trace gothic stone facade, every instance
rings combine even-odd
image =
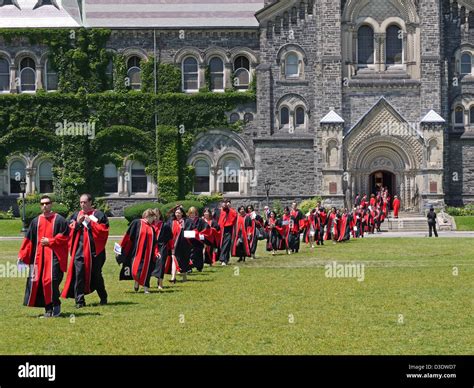
[[[239,55],[247,58],[250,77],[257,77],[257,106],[243,106],[228,114],[229,120],[248,119],[242,134],[218,128],[198,137],[188,160],[197,170],[196,192],[225,192],[227,196],[239,198],[238,202],[263,205],[266,201],[265,183],[270,183],[270,199],[280,199],[283,203],[321,195],[327,204],[348,205],[356,193],[371,193],[377,184],[386,186],[401,197],[403,209],[419,212],[431,204],[442,206],[446,203],[456,205],[474,202],[474,5],[471,0],[352,0],[266,1],[255,15],[256,25],[241,27],[181,28],[156,29],[159,60],[183,67],[185,60],[193,57],[191,69],[197,61],[192,90],[205,85],[206,70],[213,58],[219,58],[223,64],[221,89],[231,87]],[[113,29],[109,48],[128,57],[137,56],[144,60],[154,52],[153,29],[139,27],[132,29]],[[25,47],[23,42],[17,46],[4,47],[1,52],[10,59],[12,76],[18,67],[19,53],[31,52],[36,59],[38,72],[45,70],[41,47]],[[118,210],[123,203],[154,196],[156,188],[150,181],[146,193],[136,195],[122,185],[121,193],[113,193],[108,197]],[[8,195],[8,169],[0,172],[3,194]],[[228,184],[222,176],[238,170],[238,184]]]

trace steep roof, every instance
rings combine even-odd
[[[258,22],[254,14],[264,6],[264,0],[85,0],[85,26],[90,27],[105,27],[128,28],[145,27],[168,28],[180,28],[231,27],[258,27]]]

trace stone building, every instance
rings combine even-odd
[[[215,2],[208,0],[152,2],[106,0],[0,0],[0,27],[106,27],[113,30],[108,49],[124,54],[133,88],[140,89],[140,63],[155,55],[159,61],[172,63],[181,68],[183,92],[196,93],[206,82],[206,74],[211,77],[211,89],[218,94],[235,85],[245,91],[256,76],[257,101],[255,106],[241,106],[228,113],[229,122],[246,121],[244,131],[238,134],[224,128],[215,128],[197,138],[188,160],[196,169],[194,192],[200,193],[222,192],[244,203],[264,203],[266,198],[265,182],[270,184],[269,197],[285,202],[321,195],[328,204],[349,205],[356,193],[373,193],[377,186],[387,186],[392,193],[400,196],[404,210],[419,211],[431,205],[474,203],[474,2],[470,0],[279,0],[232,0]],[[49,67],[45,48],[28,46],[24,41],[0,47],[0,93],[30,93],[40,88],[54,90],[58,78]],[[132,201],[154,197],[157,190],[152,178],[146,177],[142,164],[128,160],[122,169],[106,165],[104,176],[107,186],[113,188],[108,195],[109,201]],[[18,191],[11,177],[16,173],[26,174],[29,191],[50,189],[51,163],[35,155],[11,155],[7,168],[0,171],[0,197],[12,198]],[[125,173],[131,174],[132,180],[124,181]]]

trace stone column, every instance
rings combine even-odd
[[[10,92],[13,93],[17,93],[18,89],[17,88],[16,72],[16,68],[15,65],[11,65],[10,68]]]
[[[34,168],[27,168],[25,169],[26,175],[26,191],[25,195],[30,194],[32,194],[36,189],[35,179],[35,175],[36,169]]]

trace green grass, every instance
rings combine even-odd
[[[474,246],[473,239],[373,238],[309,249],[304,247],[299,254],[270,256],[259,247],[259,259],[236,266],[235,261],[228,267],[206,267],[203,273],[190,275],[190,282],[168,286],[160,293],[153,278],[152,294],[134,293],[132,282],[118,282],[119,269],[112,254],[113,241],[108,242],[108,259],[104,268],[106,286],[109,293],[109,306],[99,306],[96,293],[86,297],[88,307],[77,311],[71,299],[64,301],[62,319],[37,319],[42,310],[22,306],[25,278],[0,278],[0,325],[1,329],[0,354],[323,354],[339,355],[344,354],[411,354],[471,354],[473,349],[472,308],[474,276]],[[365,264],[365,280],[360,282],[353,278],[326,278],[324,265],[334,260],[340,262],[351,260]],[[15,262],[20,241],[0,242],[0,263]],[[458,268],[459,274],[453,277],[453,266]]]
[[[21,233],[22,223],[21,219],[16,219],[12,220],[0,220],[0,237],[18,237],[23,235]],[[110,228],[110,235],[123,235],[127,229],[128,221],[124,218],[115,218],[109,220]]]
[[[474,216],[457,216],[456,215],[455,220],[457,228],[458,231],[474,231]]]

